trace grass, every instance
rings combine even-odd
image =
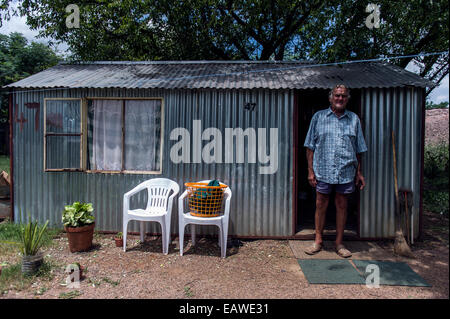
[[[18,291],[29,288],[38,278],[50,281],[53,277],[53,269],[59,266],[45,256],[43,263],[38,272],[32,275],[23,275],[21,269],[21,261],[14,264],[9,264],[0,259],[2,266],[2,273],[0,277],[0,295],[5,293],[9,290],[18,290]],[[20,242],[20,233],[22,225],[24,224],[14,223],[8,221],[0,223],[0,255],[2,258],[12,253],[18,254],[19,250],[16,245],[8,244],[4,242]],[[42,247],[50,247],[53,243],[53,239],[62,232],[62,230],[49,228],[45,231],[42,240],[43,244]],[[43,288],[35,293],[38,295],[43,293]]]
[[[26,275],[22,274],[21,266],[21,262],[16,263],[11,265],[3,264],[2,273],[0,277],[0,295],[7,293],[10,290],[15,290],[20,291],[28,288],[39,278],[50,282],[53,278],[53,269],[57,267],[55,263],[48,259],[44,257],[44,261],[39,270],[35,274],[31,275]],[[38,289],[38,294],[42,294],[44,289],[43,287]]]
[[[2,241],[20,242],[20,232],[22,227],[24,227],[24,224],[7,221],[7,222],[0,223],[0,245],[0,253],[6,244],[2,244]],[[49,247],[52,243],[54,238],[58,236],[62,231],[62,229],[52,228],[47,228],[43,235],[42,242],[42,247]],[[17,247],[12,247],[15,248]]]
[[[10,171],[10,161],[8,156],[4,155],[0,155],[0,172],[3,171],[7,172],[9,175]]]
[[[61,294],[57,297],[60,299],[72,299],[78,296],[82,295],[82,293],[81,292],[77,290],[74,290],[69,292],[63,293],[59,293]]]

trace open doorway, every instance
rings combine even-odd
[[[316,193],[314,188],[309,185],[308,178],[308,170],[306,154],[306,149],[303,145],[307,134],[312,117],[317,111],[325,109],[329,107],[328,94],[330,90],[318,89],[310,89],[297,91],[297,108],[296,117],[297,129],[295,130],[297,145],[296,167],[295,171],[296,187],[296,225],[295,235],[299,237],[313,238],[314,234],[314,222]],[[359,211],[359,191],[356,191],[349,196],[347,218],[345,234],[346,237],[358,237]],[[334,195],[332,193],[327,211],[324,235],[335,235],[336,213],[334,202]],[[355,89],[351,91],[351,98],[346,108],[360,116],[360,91]]]

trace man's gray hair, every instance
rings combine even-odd
[[[331,98],[334,92],[337,88],[341,88],[345,89],[348,95],[348,98],[350,98],[350,89],[346,86],[343,84],[339,84],[335,85],[330,91],[329,94],[329,98]]]

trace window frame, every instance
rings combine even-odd
[[[84,130],[83,132],[84,124],[84,109],[83,100],[84,99],[80,98],[54,97],[56,98],[44,98],[44,151],[43,158],[44,172],[78,172],[85,170],[84,162],[85,164],[84,155]],[[80,101],[80,133],[47,133],[47,101]],[[80,164],[79,168],[47,168],[47,136],[80,136]]]
[[[83,119],[85,120],[83,127],[86,133],[87,134],[83,134],[83,151],[85,159],[84,160],[84,171],[88,173],[113,174],[137,174],[160,175],[162,174],[163,166],[164,133],[164,120],[165,116],[164,112],[165,106],[163,97],[102,97],[97,96],[93,97],[84,97],[84,114]],[[87,117],[88,111],[87,106],[90,100],[122,100],[122,121],[121,125],[122,129],[122,169],[124,164],[124,153],[125,131],[125,100],[159,100],[161,103],[161,115],[160,122],[161,120],[160,139],[160,154],[159,152],[160,169],[157,171],[147,171],[127,170],[123,169],[119,170],[98,170],[86,169],[88,160],[87,156],[88,134],[87,132],[88,116]]]

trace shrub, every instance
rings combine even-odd
[[[424,155],[424,180],[425,184],[424,195],[424,208],[428,211],[448,216],[449,212],[449,146],[447,143],[442,143],[435,145],[426,145]]]
[[[425,146],[424,159],[424,173],[426,178],[432,178],[444,175],[448,177],[449,169],[449,147],[448,143],[442,143],[438,144],[433,144]]]
[[[449,215],[449,195],[448,190],[447,190],[443,192],[439,192],[427,190],[425,190],[424,193],[424,207],[427,211],[440,214],[447,216]]]

